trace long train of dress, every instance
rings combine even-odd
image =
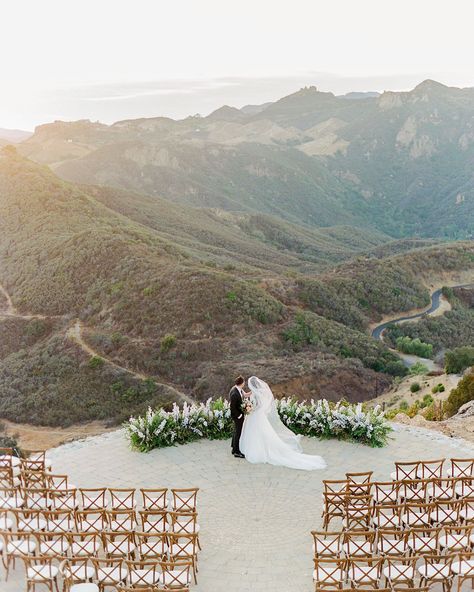
[[[284,425],[279,418],[274,399],[269,385],[253,376],[249,381],[254,409],[250,414],[246,416],[240,441],[240,449],[250,463],[267,463],[279,466],[283,466],[294,469],[307,470],[325,469],[326,465],[323,457],[303,454],[300,442],[301,437],[296,435]]]

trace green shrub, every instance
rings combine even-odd
[[[422,408],[425,408],[432,404],[434,400],[432,396],[430,394],[426,394],[423,398],[421,405]]]
[[[444,408],[447,416],[450,417],[456,414],[460,408],[466,403],[474,399],[474,373],[471,372],[460,380],[456,388],[451,391],[445,403]]]
[[[104,364],[105,363],[104,359],[98,356],[94,356],[90,358],[88,363],[90,368],[93,369],[101,368]]]
[[[474,365],[474,347],[470,346],[461,347],[455,348],[446,352],[445,357],[445,369],[447,373],[461,373],[467,368]]]
[[[408,408],[409,406],[407,401],[406,400],[402,400],[404,401],[401,401],[400,406],[399,405],[400,410],[404,411],[408,410]]]
[[[420,384],[417,382],[415,382],[410,385],[410,391],[413,393],[418,392],[421,388]]]
[[[427,373],[428,372],[428,368],[421,362],[416,362],[416,363],[412,365],[409,369],[409,375],[414,376],[423,375]]]
[[[422,342],[419,338],[412,339],[408,336],[401,336],[396,339],[396,346],[398,350],[404,353],[409,354],[416,355],[425,358],[431,358],[433,354],[433,346],[430,344]]]
[[[177,339],[175,335],[171,334],[166,334],[161,340],[160,349],[161,353],[165,353],[167,352],[174,347],[177,341]]]

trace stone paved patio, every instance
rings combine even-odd
[[[309,592],[313,591],[310,530],[320,526],[322,479],[343,477],[346,471],[374,470],[376,478],[387,478],[395,460],[426,459],[444,457],[473,457],[474,447],[463,441],[419,429],[397,426],[390,445],[383,449],[374,449],[345,442],[304,440],[305,452],[323,455],[328,464],[327,470],[308,473],[265,465],[254,465],[232,458],[227,442],[203,442],[141,454],[129,451],[123,434],[119,431],[62,446],[49,452],[56,473],[68,473],[76,486],[91,487],[109,486],[126,487],[176,487],[197,486],[201,488],[199,504],[203,551],[200,556],[199,586],[193,588],[200,592]],[[16,569],[8,583],[0,582],[0,592],[22,592],[24,588],[22,569]]]

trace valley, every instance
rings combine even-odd
[[[257,374],[271,382],[277,395],[364,402],[390,389],[394,380],[406,375],[407,356],[394,350],[393,336],[385,343],[370,336],[371,328],[428,308],[434,282],[439,288],[473,279],[474,259],[472,194],[467,169],[471,151],[470,138],[460,131],[474,115],[474,102],[470,89],[453,89],[427,81],[409,93],[386,93],[354,100],[307,88],[251,113],[225,107],[207,117],[176,121],[160,117],[103,124],[86,121],[46,123],[17,145],[2,148],[0,161],[0,415],[9,422],[76,430],[79,425],[111,427],[152,406],[224,396],[236,373]],[[437,344],[437,328],[426,324],[431,316],[421,318],[416,328],[433,341],[438,356],[443,349],[472,342],[472,309],[455,298],[444,303],[445,342]],[[427,188],[428,171],[443,169],[448,152],[452,170],[441,193]],[[461,122],[446,136],[446,123],[453,109],[462,113]],[[397,326],[402,331],[414,331],[411,324]],[[426,148],[436,132],[433,151]]]

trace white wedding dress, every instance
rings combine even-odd
[[[325,469],[326,464],[322,457],[303,454],[300,442],[301,436],[296,435],[284,425],[279,416],[275,400],[272,391],[267,383],[253,376],[249,380],[248,384],[251,391],[251,399],[253,406],[253,411],[246,416],[240,440],[240,449],[250,463],[267,463],[279,466],[283,466],[294,469],[309,470]]]

